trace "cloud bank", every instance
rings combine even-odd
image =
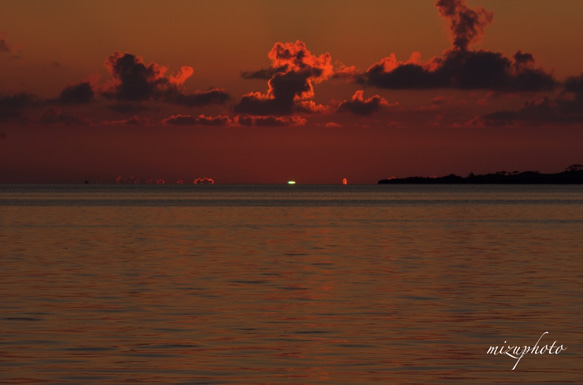
[[[374,96],[364,100],[364,91],[357,90],[350,101],[346,100],[340,103],[337,108],[337,112],[341,112],[346,111],[351,112],[358,115],[369,115],[379,110],[383,107],[388,107],[389,103],[383,98],[378,95],[374,95]]]
[[[270,69],[265,69],[254,72],[245,72],[241,75],[245,78],[269,78],[267,93],[254,92],[244,95],[234,109],[238,113],[256,115],[288,115],[298,112],[317,112],[323,109],[311,101],[314,95],[313,85],[321,82],[331,77],[334,72],[330,54],[326,53],[319,56],[313,55],[306,47],[305,43],[298,40],[294,43],[276,43],[268,54],[269,59],[273,62]]]
[[[178,114],[169,117],[163,120],[162,122],[167,125],[182,126],[194,125],[205,126],[224,126],[232,123],[232,120],[227,116],[222,115],[214,116],[205,116],[203,113],[196,117],[189,115]]]
[[[515,111],[509,110],[501,110],[481,116],[479,120],[488,125],[508,125],[525,123],[535,125],[550,123],[583,123],[583,74],[575,77],[569,77],[563,84],[563,90],[554,98],[544,97],[540,99],[526,101],[520,109]]]
[[[22,113],[25,109],[39,105],[42,103],[39,98],[34,95],[26,93],[19,93],[12,95],[8,96],[0,97],[0,120],[6,120],[18,118],[24,118]]]
[[[211,104],[224,104],[231,96],[223,90],[217,89],[206,91],[198,91],[194,93],[186,93],[183,86],[186,80],[192,76],[194,68],[184,65],[177,74],[166,76],[167,68],[156,63],[145,64],[142,58],[129,53],[115,52],[106,59],[105,64],[113,79],[106,89],[103,94],[106,98],[124,102],[129,102],[153,100],[157,100],[173,104],[184,105],[189,107],[204,106]]]
[[[466,5],[464,0],[438,0],[435,4],[441,16],[448,21],[452,43],[452,47],[444,52],[443,57],[435,57],[424,63],[420,62],[420,54],[415,51],[407,62],[399,62],[393,54],[372,65],[360,79],[361,83],[381,88],[392,89],[424,89],[447,88],[473,90],[482,89],[506,92],[545,91],[554,89],[558,83],[550,73],[536,67],[533,55],[517,51],[512,58],[507,58],[501,53],[484,50],[471,50],[470,45],[482,40],[484,30],[493,20],[493,14],[481,8],[471,9]]]
[[[78,84],[74,85],[67,86],[62,90],[58,100],[62,103],[67,104],[79,104],[88,103],[94,101],[95,93],[93,88],[90,82],[83,82]]]

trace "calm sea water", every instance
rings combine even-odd
[[[88,384],[406,384],[583,383],[583,186],[30,186],[0,186],[0,383]],[[558,354],[527,354],[517,363],[511,356],[487,354],[489,346],[534,345],[543,334],[539,344],[567,347]]]

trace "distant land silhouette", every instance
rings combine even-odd
[[[480,175],[475,175],[471,173],[466,177],[459,176],[454,174],[440,177],[421,177],[417,176],[402,178],[391,178],[379,180],[377,184],[583,184],[583,165],[579,164],[574,164],[569,166],[562,172],[551,174],[546,174],[535,171],[515,171],[511,172],[505,171],[500,171],[495,173]]]

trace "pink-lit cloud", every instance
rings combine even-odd
[[[449,23],[453,46],[444,52],[443,57],[434,57],[425,62],[421,62],[419,53],[413,53],[410,59],[405,62],[398,61],[394,54],[372,65],[359,79],[361,83],[387,89],[429,89],[436,88],[477,89],[487,89],[505,92],[538,91],[553,90],[558,84],[551,73],[536,67],[533,55],[518,50],[510,59],[501,53],[484,50],[471,50],[469,46],[481,40],[485,29],[493,20],[493,14],[481,8],[471,9],[466,5],[465,0],[437,0],[436,5],[440,13]]]
[[[242,126],[302,126],[306,124],[306,119],[299,116],[260,116],[247,115],[243,116],[237,116],[234,122]]]
[[[136,115],[133,115],[135,116],[125,119],[101,122],[105,125],[118,126],[144,126],[149,124],[149,119],[140,117]]]
[[[196,116],[182,114],[178,114],[169,117],[163,120],[163,124],[169,125],[182,126],[192,125],[209,126],[223,126],[231,124],[232,120],[227,116],[223,115],[213,116],[207,116],[203,114]]]
[[[375,95],[369,98],[365,99],[363,90],[357,90],[354,94],[350,100],[346,100],[340,103],[337,108],[337,112],[342,112],[347,111],[359,115],[369,115],[381,109],[390,105],[388,101],[378,95]]]
[[[329,78],[334,74],[334,70],[329,53],[316,56],[307,49],[304,42],[297,41],[293,43],[276,43],[267,56],[273,64],[269,70],[262,70],[251,73],[243,73],[244,77],[249,78],[270,77],[268,83],[268,89],[266,93],[255,92],[244,95],[235,107],[235,112],[254,115],[289,115],[299,110],[303,112],[318,112],[321,108],[312,103],[303,103],[314,97],[313,85],[321,82]]]
[[[177,74],[166,76],[167,68],[156,63],[146,64],[142,58],[129,53],[122,54],[116,51],[106,59],[105,64],[112,77],[112,81],[107,85],[103,95],[108,98],[128,102],[152,100],[159,100],[169,103],[193,107],[225,103],[230,97],[225,91],[218,89],[188,93],[184,89],[184,84],[188,78],[192,76],[194,70],[188,66],[183,66]]]

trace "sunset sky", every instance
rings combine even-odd
[[[527,170],[556,173],[572,163],[583,163],[583,52],[581,48],[583,0],[430,0],[404,1],[388,0],[206,1],[0,0],[0,183],[80,183],[85,180],[112,183],[118,178],[163,179],[169,183],[209,176],[219,183],[283,183],[291,178],[301,183],[373,183],[382,178]]]

